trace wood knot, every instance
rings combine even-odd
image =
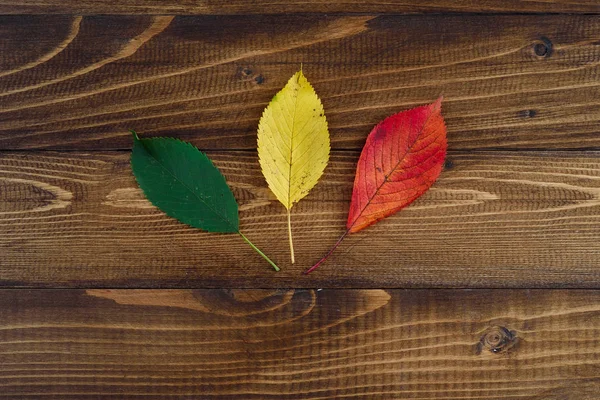
[[[448,170],[454,168],[454,162],[452,160],[448,159],[446,159],[444,163],[444,169]]]
[[[40,181],[16,178],[2,177],[0,180],[0,213],[15,214],[47,211],[48,210],[65,208],[72,204],[73,194],[63,188]]]
[[[237,77],[243,81],[247,81],[252,82],[259,85],[263,83],[264,83],[265,79],[263,75],[252,70],[251,68],[247,67],[242,67],[238,69],[237,73]]]
[[[552,54],[553,46],[552,42],[548,38],[544,37],[541,37],[536,43],[534,43],[533,49],[536,56],[541,57],[548,57]]]
[[[496,326],[487,330],[481,338],[478,344],[476,353],[479,354],[485,349],[495,354],[504,353],[514,348],[518,344],[519,340],[515,332],[501,326]]]
[[[523,110],[518,113],[519,117],[524,118],[533,118],[537,115],[537,111],[532,109],[528,109],[530,110]]]

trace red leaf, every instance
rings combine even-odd
[[[347,234],[357,232],[397,212],[414,201],[428,190],[441,173],[447,149],[446,128],[441,112],[441,96],[436,102],[396,114],[385,119],[372,130],[367,139],[358,162],[346,231],[329,253],[306,272],[309,273],[318,267],[333,251]]]

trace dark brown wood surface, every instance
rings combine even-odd
[[[0,399],[376,399],[596,400],[600,391],[600,224],[600,4],[599,0],[363,1],[113,1],[0,0],[0,347]],[[343,234],[357,156],[372,126],[388,115],[435,99],[444,95],[443,113],[448,127],[449,154],[441,177],[427,194],[401,213],[346,239],[333,256],[311,276],[300,275]],[[236,235],[207,234],[179,224],[151,206],[136,185],[129,166],[132,127],[145,136],[176,136],[205,149],[224,173],[240,204],[241,230],[284,268],[277,274]],[[320,184],[292,210],[298,263],[288,266],[285,213],[262,179],[256,156],[256,126],[264,106],[301,65],[324,103],[332,137],[332,159]]]
[[[276,0],[232,0],[228,1],[214,0],[190,0],[184,1],[162,0],[155,1],[133,0],[114,1],[106,0],[68,0],[64,1],[54,0],[0,0],[0,14],[46,14],[50,13],[73,14],[200,14],[208,15],[239,14],[326,13],[404,13],[425,12],[496,13],[514,12],[521,13],[557,13],[561,12],[578,13],[600,13],[600,5],[597,0],[469,0],[395,0],[381,1],[359,0],[310,0],[302,1]]]
[[[284,269],[276,274],[239,236],[206,233],[189,228],[158,211],[145,199],[129,168],[129,152],[8,152],[0,153],[0,279],[2,285],[61,287],[373,287],[600,287],[600,226],[600,160],[598,152],[491,152],[449,153],[444,173],[434,187],[411,207],[359,233],[349,236],[328,262],[308,277],[300,273],[320,258],[344,231],[358,152],[335,151],[322,181],[292,212],[298,262],[289,265],[286,211],[267,188],[254,152],[209,152],[210,156],[222,170],[240,203],[241,229]]]
[[[382,399],[467,399],[596,400],[600,385],[598,377],[600,365],[600,291],[529,290],[418,290],[309,290],[120,290],[0,291],[0,397],[14,399],[117,399],[130,398],[167,399]]]
[[[4,285],[58,287],[374,287],[599,287],[599,153],[589,150],[600,148],[599,120],[600,16],[546,15],[407,15],[385,16],[368,15],[252,16],[6,16],[0,18],[2,60],[0,76],[0,221],[0,280]],[[395,111],[435,99],[444,93],[444,113],[449,129],[450,156],[443,177],[422,200],[398,215],[349,239],[319,272],[307,278],[299,273],[319,258],[343,231],[357,154],[373,124]],[[286,270],[276,274],[236,236],[207,234],[184,227],[151,207],[136,187],[128,165],[131,127],[148,136],[169,135],[186,139],[211,153],[228,178],[241,204],[242,229]],[[263,107],[301,63],[323,100],[331,129],[334,155],[323,181],[293,211],[299,263],[289,267],[283,210],[270,193],[257,166],[255,149],[256,125]],[[55,153],[40,150],[69,150]]]
[[[441,15],[421,16],[260,15],[183,17],[161,16],[3,16],[0,20],[0,149],[67,149],[72,150],[131,149],[130,128],[147,135],[168,135],[190,140],[203,149],[255,149],[257,121],[267,103],[301,65],[323,100],[335,149],[360,149],[369,130],[385,116],[445,96],[443,111],[448,126],[450,149],[577,149],[600,148],[600,98],[600,16],[479,15],[475,16]]]

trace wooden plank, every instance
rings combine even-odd
[[[31,0],[0,0],[0,14],[151,14],[177,14],[181,15],[192,14],[214,15],[233,14],[256,14],[319,13],[393,13],[440,12],[481,13],[505,13],[509,12],[528,13],[600,13],[600,6],[597,0],[556,0],[534,1],[512,0],[479,0],[475,2],[467,0],[394,0],[383,2],[376,2],[363,0],[341,1],[308,0],[303,2],[294,2],[287,0],[272,1],[268,0],[236,0],[224,2],[219,0],[199,0],[180,2],[166,0],[149,2],[141,0],[131,0],[116,2],[108,0],[85,1]]]
[[[297,263],[289,266],[286,217],[284,210],[266,186],[254,152],[209,152],[226,176],[240,204],[241,230],[284,269],[277,274],[236,235],[208,234],[182,225],[151,206],[137,187],[129,167],[129,153],[93,153],[9,152],[0,154],[0,284],[7,286],[63,287],[501,287],[600,287],[600,152],[450,153],[446,170],[431,190],[408,209],[348,238],[321,269],[306,277],[300,273],[322,256],[344,231],[358,152],[335,152],[321,182],[292,212]]]
[[[360,149],[368,132],[378,121],[395,112],[445,96],[444,113],[448,122],[450,149],[571,149],[600,148],[600,85],[600,16],[453,15],[429,15],[393,16],[260,15],[252,16],[147,17],[87,16],[0,16],[0,149],[68,149],[89,150],[130,148],[129,128],[151,135],[174,135],[193,141],[203,149],[255,149],[256,129],[263,107],[301,65],[323,100],[331,130],[333,146],[339,149]]]
[[[114,290],[0,291],[0,396],[13,399],[55,398],[68,399],[148,398],[153,399],[303,399],[481,399],[498,400],[524,398],[535,400],[595,399],[600,388],[600,292],[552,290],[326,290],[302,290]]]

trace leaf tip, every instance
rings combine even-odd
[[[129,130],[129,131],[132,135],[134,139],[134,141],[136,141],[140,140],[138,134],[132,129]]]
[[[295,77],[296,84],[300,85],[302,80],[305,79],[306,79],[301,68],[301,70],[295,73],[292,79],[294,79]]]
[[[444,97],[443,95],[440,95],[436,101],[432,104],[432,109],[436,111],[441,111],[441,108]]]

